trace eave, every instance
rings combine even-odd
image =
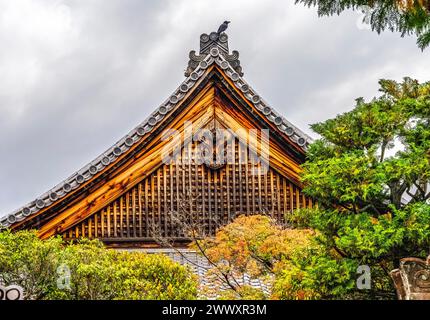
[[[97,158],[62,182],[25,206],[4,217],[0,222],[4,226],[14,229],[18,229],[41,225],[55,216],[59,209],[63,210],[71,206],[78,200],[86,197],[92,189],[105,183],[124,166],[132,161],[139,154],[152,147],[152,138],[156,136],[168,126],[187,104],[198,96],[209,81],[216,79],[221,85],[220,97],[225,98],[231,96],[235,98],[237,105],[246,106],[245,111],[252,116],[264,126],[268,127],[277,134],[270,136],[286,149],[283,150],[303,163],[307,145],[313,140],[294,126],[268,105],[219,53],[214,47],[195,70],[191,73],[165,102],[145,120]]]

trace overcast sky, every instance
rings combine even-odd
[[[370,98],[378,94],[377,79],[388,78],[399,80],[407,74],[422,81],[430,80],[430,49],[423,53],[416,47],[414,38],[401,38],[396,34],[387,33],[379,36],[359,23],[360,14],[352,12],[343,14],[339,17],[317,18],[316,10],[293,5],[293,1],[259,0],[172,0],[168,1],[118,0],[38,0],[0,0],[0,215],[9,213],[37,197],[92,160],[143,120],[168,97],[184,78],[183,73],[188,61],[188,52],[193,49],[198,50],[200,33],[215,31],[221,22],[227,19],[232,21],[228,30],[230,49],[238,49],[246,79],[271,105],[304,131],[310,134],[309,124],[327,119],[352,108],[356,97]]]

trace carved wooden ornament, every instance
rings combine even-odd
[[[401,300],[430,300],[430,256],[425,260],[413,257],[401,259],[399,268],[391,271],[390,273],[395,285],[398,297]]]

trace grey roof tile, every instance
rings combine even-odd
[[[280,130],[288,135],[292,141],[305,151],[312,138],[307,135],[296,127],[270,107],[242,77],[237,66],[233,67],[231,62],[238,58],[238,51],[233,51],[234,56],[222,54],[225,50],[225,47],[212,47],[208,53],[202,57],[200,62],[183,82],[178,87],[168,99],[163,103],[144,121],[137,126],[98,157],[63,181],[34,200],[23,207],[1,218],[0,219],[0,229],[3,227],[8,227],[16,222],[20,221],[57,201],[58,201],[80,185],[102,171],[132,146],[149,134],[157,123],[170,114],[176,104],[184,98],[187,92],[191,90],[199,79],[204,75],[205,71],[211,64],[215,63],[221,67],[237,88],[243,91],[247,99],[254,104],[254,106],[264,114],[269,121],[275,123]]]

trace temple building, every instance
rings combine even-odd
[[[191,51],[184,81],[149,117],[102,154],[53,188],[20,209],[2,218],[0,223],[13,230],[36,229],[42,239],[60,234],[66,241],[83,237],[99,239],[110,247],[133,248],[162,248],[164,239],[178,246],[185,246],[192,238],[190,231],[196,225],[201,235],[214,235],[217,229],[241,214],[266,214],[283,221],[286,215],[299,208],[313,206],[312,201],[301,192],[300,166],[305,160],[306,149],[311,139],[277,112],[244,80],[238,52],[229,50],[228,37],[226,32],[200,35],[200,52]]]

